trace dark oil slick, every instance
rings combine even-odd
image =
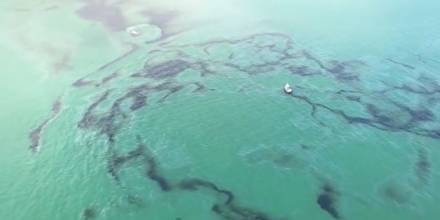
[[[82,213],[82,219],[87,220],[92,220],[97,218],[98,216],[98,211],[93,207],[89,207],[85,209],[84,209]]]
[[[337,209],[337,198],[338,194],[337,193],[333,188],[333,187],[327,184],[325,184],[322,188],[320,193],[317,198],[316,202],[318,203],[319,207],[325,211],[334,218],[336,219],[340,219],[341,217],[338,210]]]
[[[28,136],[31,142],[30,148],[34,153],[39,151],[40,149],[41,134],[44,130],[47,125],[60,113],[62,106],[61,98],[59,98],[53,103],[52,107],[52,111],[50,116],[46,119],[36,128],[31,131]]]
[[[415,173],[418,179],[421,183],[426,184],[429,182],[429,178],[431,174],[431,170],[432,166],[429,156],[428,152],[425,148],[421,148],[417,150],[417,159],[414,167]]]
[[[137,139],[139,143],[137,148],[124,155],[117,155],[117,153],[113,151],[110,152],[111,156],[108,162],[108,171],[115,181],[119,182],[120,180],[119,173],[123,166],[133,160],[138,159],[144,161],[145,175],[146,178],[156,183],[159,188],[162,192],[166,192],[179,190],[188,192],[203,191],[209,194],[219,195],[223,196],[223,200],[219,201],[212,205],[211,211],[224,219],[237,220],[245,219],[268,220],[273,219],[263,212],[240,206],[236,204],[235,200],[236,196],[231,191],[221,188],[214,183],[207,180],[192,178],[184,179],[173,184],[169,179],[159,172],[158,162],[151,151],[142,143],[142,139],[138,134]]]
[[[390,62],[404,67],[411,70],[414,70],[415,68],[414,66],[404,63],[400,62],[390,58],[385,59]]]
[[[148,95],[166,91],[159,102],[163,101],[170,95],[177,92],[190,85],[196,86],[196,91],[204,91],[205,86],[201,82],[185,83],[180,83],[173,79],[184,73],[188,69],[200,72],[201,77],[207,77],[214,74],[222,74],[210,65],[222,66],[248,75],[263,74],[278,68],[284,68],[290,73],[304,77],[322,76],[327,75],[344,84],[350,85],[355,82],[360,80],[359,68],[368,65],[361,61],[340,61],[334,60],[324,61],[305,50],[295,48],[290,37],[282,34],[272,33],[253,35],[239,40],[215,40],[199,44],[164,47],[162,51],[151,52],[156,56],[168,49],[176,52],[176,57],[157,63],[146,61],[141,71],[133,73],[129,76],[136,79],[141,78],[166,81],[155,85],[148,83],[128,89],[124,96],[116,98],[110,110],[99,117],[92,113],[94,108],[106,94],[92,104],[84,115],[81,124],[94,127],[108,136],[110,142],[114,142],[118,127],[122,125],[118,121],[125,114],[119,106],[126,100],[131,100],[132,104],[129,110],[136,111],[147,106]],[[384,90],[378,91],[367,91],[355,88],[333,91],[332,94],[345,100],[349,103],[362,106],[368,116],[353,115],[341,109],[318,102],[307,96],[306,88],[302,88],[300,92],[291,96],[296,99],[304,102],[311,106],[311,116],[325,126],[319,119],[316,112],[323,111],[338,116],[349,124],[356,125],[362,125],[389,132],[405,132],[436,139],[440,139],[440,129],[421,127],[422,123],[435,121],[436,117],[430,110],[419,106],[414,107],[388,97],[387,95],[399,90],[425,97],[437,94],[440,88],[436,82],[425,76],[420,78],[420,87],[400,86],[391,86]],[[127,155],[117,156],[112,156],[109,162],[109,172],[114,179],[118,181],[118,171],[122,165],[136,158],[142,158],[145,162],[146,177],[157,184],[161,191],[166,192],[177,190],[188,191],[204,191],[220,195],[225,201],[213,204],[211,211],[224,219],[272,219],[263,212],[242,207],[235,204],[235,195],[230,191],[221,188],[210,181],[195,178],[191,179],[186,179],[173,183],[159,173],[158,163],[151,154],[147,154],[139,148]],[[244,63],[234,58],[236,53],[232,51],[226,60],[210,60],[209,56],[215,53],[213,48],[220,45],[227,46],[234,48],[248,48],[252,52],[257,53],[262,50],[266,53],[271,53],[276,59],[257,59]],[[338,194],[331,185],[325,184],[315,201],[319,207],[335,219],[340,219],[341,215],[338,209]],[[405,201],[406,197],[388,185],[383,191],[384,195],[400,203]],[[422,153],[416,165],[416,172],[420,176],[426,176],[429,170],[429,165]],[[395,110],[406,116],[397,118],[380,104],[373,101],[378,94],[383,95],[382,101]],[[188,48],[197,48],[205,53],[207,57],[195,57],[184,51]],[[299,66],[290,64],[298,59],[305,60],[312,64]]]
[[[363,126],[386,132],[403,132],[413,135],[436,139],[440,139],[440,128],[435,126],[424,126],[428,124],[438,124],[436,113],[421,104],[414,106],[393,98],[392,94],[399,92],[414,95],[421,99],[436,102],[434,98],[440,94],[440,84],[430,77],[420,75],[417,85],[384,85],[385,89],[379,90],[370,90],[357,86],[362,80],[362,68],[369,66],[361,60],[338,60],[321,58],[295,44],[290,36],[280,33],[261,33],[238,39],[218,39],[200,43],[177,45],[161,45],[161,48],[146,52],[149,56],[136,72],[122,74],[109,71],[107,75],[98,79],[92,79],[88,76],[79,79],[72,85],[78,89],[88,85],[105,85],[105,90],[100,92],[84,111],[81,119],[77,124],[79,129],[102,134],[108,141],[107,172],[118,185],[121,180],[120,171],[130,165],[132,161],[142,161],[145,179],[154,183],[162,193],[177,192],[185,193],[200,192],[218,198],[212,205],[210,211],[221,219],[234,220],[263,220],[278,219],[265,212],[241,205],[235,193],[207,179],[194,177],[177,180],[164,175],[160,168],[160,162],[143,142],[141,136],[137,136],[137,148],[125,154],[120,154],[116,148],[118,140],[117,136],[119,132],[130,120],[129,115],[147,108],[152,96],[159,96],[158,104],[164,102],[172,95],[182,91],[187,88],[193,88],[193,92],[203,93],[209,91],[202,81],[181,82],[178,78],[184,74],[196,72],[202,77],[231,73],[236,74],[244,74],[250,77],[260,74],[272,74],[277,71],[304,78],[313,77],[328,77],[343,88],[328,93],[346,104],[360,107],[366,113],[357,115],[339,106],[333,106],[310,95],[309,88],[299,87],[291,96],[292,102],[310,105],[310,116],[325,127],[329,126],[321,120],[320,114],[335,115],[350,126]],[[118,9],[95,2],[87,5],[78,12],[89,19],[93,19],[102,22],[112,30],[119,30],[124,24],[124,20]],[[316,198],[315,202],[319,208],[335,219],[342,219],[339,207],[339,194],[331,184],[324,184]],[[431,172],[431,164],[426,152],[420,149],[414,168],[416,174],[423,182]],[[399,203],[405,203],[408,199],[401,191],[387,184],[381,192],[383,196]],[[151,12],[144,12],[153,18],[155,24],[165,29],[177,15],[171,14],[155,14]],[[117,79],[124,79],[136,83],[131,87],[123,88],[122,93],[112,93],[112,87]],[[46,120],[31,136],[32,146],[38,145],[41,131],[46,125]],[[105,68],[116,63],[136,51],[137,47],[133,46],[132,50],[103,66],[99,71],[105,71]],[[160,62],[151,62],[150,57],[158,57],[171,51],[175,55]],[[230,48],[224,59],[218,59],[216,48]],[[96,7],[109,7],[108,14],[92,14]],[[290,161],[289,155],[281,155],[275,162],[282,164]],[[241,53],[251,54],[253,59],[246,60],[238,59]],[[202,55],[192,55],[193,50],[199,51]],[[100,106],[105,102],[110,102],[109,107]],[[308,145],[301,145],[304,150],[309,149]],[[400,65],[412,70],[411,66]],[[128,102],[129,108],[123,108]],[[113,17],[108,21],[108,15]]]
[[[85,0],[83,6],[76,11],[79,16],[85,19],[94,21],[99,22],[108,29],[112,31],[119,31],[123,30],[127,27],[127,23],[126,19],[123,14],[122,11],[117,5],[109,3],[111,1],[103,0]]]

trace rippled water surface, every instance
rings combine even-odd
[[[0,107],[0,219],[17,220],[79,219],[126,220],[152,219],[159,220],[319,220],[334,219],[433,220],[440,218],[440,162],[440,18],[438,1],[380,0],[339,1],[273,0],[183,0],[179,1],[125,0],[53,0],[25,1],[5,0],[0,3],[0,57],[2,68]],[[282,89],[286,82],[292,85],[293,93],[287,96]]]

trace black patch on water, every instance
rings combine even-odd
[[[364,101],[360,98],[348,98],[345,96],[348,100],[362,105],[369,115],[369,117],[351,115],[347,113],[342,109],[335,108],[319,103],[313,101],[306,96],[293,94],[290,96],[303,101],[310,105],[312,109],[310,115],[323,125],[324,125],[316,116],[316,112],[320,109],[339,116],[349,123],[352,124],[361,124],[382,130],[392,132],[397,132],[401,131],[411,133],[417,135],[429,137],[436,139],[440,139],[440,128],[424,128],[417,126],[426,121],[431,121],[435,120],[434,114],[428,109],[417,107],[411,107],[401,103],[387,99],[382,100],[384,101],[397,109],[395,110],[410,116],[404,121],[400,118],[396,117],[396,113],[391,113],[384,109],[380,105],[373,103]],[[340,90],[334,94],[343,95],[347,93],[354,93],[349,91]],[[383,94],[383,91],[379,92]]]
[[[334,76],[337,80],[344,82],[355,81],[360,81],[359,76],[357,72],[356,71],[357,68],[366,64],[358,60],[352,61],[344,61],[332,60],[327,63],[327,64],[322,61],[307,51],[303,50],[303,54],[305,58],[314,62],[322,69],[323,69]]]
[[[259,212],[259,211],[233,205],[226,205],[228,206],[218,204],[214,204],[210,210],[224,219],[231,220],[269,220],[272,219],[265,214],[266,213]]]
[[[149,21],[149,23],[156,26],[160,28],[162,32],[162,36],[161,39],[165,39],[169,37],[177,34],[181,32],[183,30],[177,30],[177,28],[181,29],[183,28],[179,27],[173,26],[174,21],[181,16],[181,13],[176,10],[150,9],[148,10],[143,10],[141,13],[142,15],[147,17]]]
[[[143,207],[145,205],[144,201],[140,196],[134,195],[129,195],[128,194],[127,199],[128,204],[138,207]]]
[[[422,148],[419,148],[417,152],[417,160],[415,164],[415,171],[417,178],[418,176],[419,181],[423,183],[427,183],[428,182],[431,171],[431,167],[432,167],[428,154],[428,152],[426,149]]]
[[[142,72],[131,75],[134,77],[142,77],[158,79],[169,78],[177,76],[180,73],[184,71],[189,68],[190,68],[190,64],[189,63],[185,61],[180,59],[175,59],[177,60],[171,60],[158,64],[151,66],[145,66]]]
[[[121,9],[116,4],[112,4],[107,1],[103,1],[99,0],[100,1],[86,1],[84,5],[76,11],[78,16],[84,19],[98,22],[111,31],[120,31],[124,30],[127,26],[126,19],[123,14]]]
[[[83,87],[91,85],[95,84],[94,85],[97,87],[103,86],[105,84],[118,77],[120,75],[116,72],[113,72],[113,73],[109,75],[102,78],[99,83],[93,80],[86,80],[85,78],[81,78],[75,81],[72,85],[72,86],[77,87]]]
[[[343,62],[334,60],[335,61],[330,61],[328,65],[323,69],[325,69],[329,72],[334,75],[335,78],[341,81],[358,81],[360,80],[358,74],[354,71],[353,66],[354,68],[354,64],[359,64],[358,62],[354,62],[344,61]]]
[[[305,150],[309,150],[313,148],[312,147],[308,145],[304,144],[300,144],[301,149]]]
[[[47,118],[45,121],[41,123],[38,127],[34,129],[29,133],[29,137],[31,141],[30,149],[34,152],[37,152],[40,144],[41,134],[43,129],[47,124],[49,120]]]
[[[405,186],[399,184],[393,183],[386,183],[388,184],[384,185],[381,191],[382,195],[387,199],[390,201],[394,202],[401,205],[408,203],[410,199],[410,195],[408,191],[404,189]]]
[[[157,183],[162,191],[169,191],[172,189],[171,185],[167,180],[167,179],[159,174],[157,162],[152,154],[144,144],[140,143],[140,137],[138,137],[139,144],[138,144],[137,148],[131,151],[124,155],[120,155],[115,152],[111,152],[111,156],[109,157],[108,164],[108,173],[112,176],[114,180],[118,182],[120,181],[119,172],[123,165],[133,160],[140,159],[144,161],[144,166],[146,171],[145,176]]]
[[[116,72],[113,72],[113,73],[101,79],[101,82],[96,86],[101,86],[105,84],[118,77],[120,75]]]
[[[324,185],[321,192],[318,196],[317,200],[316,201],[321,209],[325,211],[329,214],[334,218],[336,219],[340,219],[340,215],[336,207],[337,203],[337,194],[333,188],[329,185]]]
[[[51,111],[51,115],[30,132],[28,136],[31,142],[30,148],[34,153],[38,151],[40,146],[41,134],[50,121],[52,120],[60,113],[62,106],[61,98],[58,98],[52,105]]]
[[[93,207],[89,207],[85,209],[84,209],[82,213],[82,217],[84,220],[88,220],[95,219],[98,217],[98,211]]]
[[[211,182],[199,179],[185,179],[178,183],[179,188],[189,191],[195,191],[201,188],[205,188],[207,189],[223,195],[226,199],[224,203],[224,204],[228,205],[229,204],[234,200],[234,196],[232,192],[220,188],[213,183]]]
[[[190,83],[196,87],[193,91],[194,93],[199,92],[205,91],[207,89],[206,86],[199,82],[193,82],[195,83]]]
[[[195,191],[203,189],[222,196],[224,198],[224,201],[217,203],[213,204],[211,211],[218,215],[224,219],[238,220],[242,219],[263,220],[270,220],[271,218],[266,214],[257,210],[252,209],[239,206],[235,204],[235,200],[236,196],[230,191],[219,187],[215,184],[211,182],[206,180],[196,179],[185,179],[180,181],[178,185],[180,189],[187,191]]]
[[[412,116],[414,121],[420,122],[425,121],[434,121],[435,117],[432,111],[431,111],[427,109],[419,109],[415,110],[411,110],[410,113]]]
[[[105,91],[96,101],[89,105],[81,120],[78,123],[78,127],[82,129],[97,129],[99,133],[107,136],[109,142],[114,142],[114,140],[118,130],[126,123],[127,118],[127,114],[139,110],[147,105],[147,101],[149,93],[157,93],[161,92],[163,93],[158,102],[160,103],[164,101],[169,97],[188,86],[194,86],[197,88],[192,92],[200,92],[205,91],[205,86],[199,82],[189,82],[180,84],[170,81],[166,81],[157,85],[153,85],[146,83],[133,88],[129,88],[126,93],[119,97],[115,98],[115,100],[108,111],[98,113],[96,110],[99,105],[109,98],[111,91],[109,90]],[[132,101],[128,112],[123,110],[122,104],[127,101]]]
[[[213,69],[207,67],[212,64],[221,66],[252,75],[266,72],[283,67],[295,74],[305,77],[319,74],[323,71],[332,75],[337,80],[345,84],[355,81],[359,81],[359,73],[356,72],[359,67],[367,65],[361,61],[342,61],[336,60],[324,61],[305,50],[296,50],[289,36],[275,33],[267,33],[263,34],[256,34],[243,39],[233,40],[226,39],[209,41],[204,43],[171,47],[177,56],[165,62],[153,65],[147,62],[142,71],[131,75],[135,77],[144,77],[156,79],[173,79],[188,68],[201,72],[201,75],[218,73]],[[434,127],[428,128],[420,126],[424,121],[435,121],[435,116],[433,112],[424,108],[416,108],[390,100],[384,95],[384,102],[398,108],[401,115],[409,114],[410,118],[402,119],[396,114],[385,111],[378,104],[365,101],[364,96],[371,95],[361,90],[350,91],[340,90],[334,94],[344,95],[347,101],[362,105],[370,117],[352,115],[344,110],[331,107],[322,103],[316,103],[305,95],[297,95],[293,97],[303,100],[312,106],[311,115],[316,118],[316,111],[323,110],[341,117],[351,124],[361,124],[382,130],[394,132],[402,131],[438,139],[440,138],[440,130]],[[196,47],[208,54],[212,53],[210,49],[221,45],[246,49],[250,48],[255,50],[256,56],[262,51],[274,54],[277,59],[257,58],[246,63],[241,63],[240,59],[236,59],[233,51],[228,59],[211,61],[207,59],[192,59],[190,55],[183,50],[188,47]],[[392,86],[382,91],[372,91],[382,94],[400,90],[423,96],[430,100],[434,100],[431,96],[440,93],[440,86],[437,81],[427,76],[419,76],[419,85],[410,85]],[[166,90],[166,94],[159,100],[162,102],[171,95],[183,89],[187,84],[166,84],[144,90],[139,92],[133,91],[126,98],[134,99],[130,110],[137,110],[145,106],[147,98],[146,92],[158,92]],[[305,65],[295,66],[289,63],[296,59],[305,59],[317,64],[318,68],[313,68]],[[204,87],[200,83],[197,87],[194,91],[203,91]]]
[[[361,80],[358,68],[366,65],[360,61],[324,60],[307,51],[298,49],[289,36],[276,33],[253,34],[243,39],[224,39],[209,41],[204,43],[172,46],[164,44],[158,46],[163,46],[155,56],[161,56],[160,52],[175,52],[176,56],[158,64],[151,64],[149,60],[145,61],[143,69],[139,72],[131,74],[131,77],[137,77],[136,82],[144,80],[149,82],[133,88],[126,89],[122,96],[110,97],[110,89],[89,106],[78,124],[79,129],[89,129],[107,136],[109,143],[108,172],[119,183],[119,171],[132,160],[140,160],[144,162],[145,178],[156,183],[162,192],[177,191],[193,192],[198,191],[220,198],[212,206],[211,211],[223,219],[236,220],[268,220],[272,218],[260,211],[240,206],[234,193],[208,180],[196,178],[188,178],[174,182],[160,172],[159,163],[151,152],[139,141],[138,148],[123,155],[117,153],[115,148],[116,136],[120,127],[124,126],[129,118],[127,115],[147,106],[151,94],[160,94],[159,103],[187,87],[195,88],[192,92],[201,92],[206,90],[205,85],[199,82],[177,82],[178,76],[187,69],[194,70],[207,77],[214,74],[238,73],[251,75],[273,72],[278,70],[304,77],[319,75],[329,75],[345,88],[348,85],[350,89],[335,91],[327,91],[329,96],[341,98],[347,103],[359,106],[365,110],[365,114],[356,115],[340,106],[335,107],[315,99],[305,92],[293,93],[292,97],[311,106],[310,115],[324,126],[327,126],[319,120],[317,112],[336,115],[349,124],[367,126],[389,132],[406,132],[417,135],[440,139],[440,128],[434,126],[428,127],[426,122],[436,122],[436,112],[422,105],[414,106],[394,100],[388,93],[403,92],[428,100],[432,103],[440,102],[437,97],[440,93],[440,85],[436,80],[427,76],[419,76],[417,84],[387,85],[380,91],[365,91],[356,86]],[[329,185],[324,185],[316,200],[318,206],[334,218],[341,218],[337,208],[338,193]],[[238,52],[231,52],[225,55],[226,59],[218,60],[209,58],[214,49],[221,47],[239,48],[252,55],[252,59],[247,60],[239,59]],[[429,175],[431,167],[429,159],[425,154],[419,152],[418,160],[415,164],[415,172],[421,176]],[[103,84],[117,76],[113,73],[98,81],[87,81],[84,77],[73,84],[78,87],[94,83]],[[160,15],[154,15],[148,12],[154,23],[163,29],[172,23],[169,15],[162,19]],[[396,201],[405,199],[401,192],[390,187],[383,192]],[[97,106],[109,98],[113,102],[110,109],[98,113]],[[196,58],[189,52],[185,52],[186,48],[197,49],[206,54],[206,58]],[[138,48],[134,47],[131,51],[101,67],[100,71],[120,60]],[[293,66],[305,60],[316,66]],[[124,102],[130,102],[128,110],[124,108]],[[34,137],[42,131],[37,128]],[[296,59],[303,59],[298,63]]]
[[[133,102],[131,106],[130,105],[130,110],[135,111],[139,109],[144,107],[146,105],[147,101],[147,96],[143,94],[136,94],[133,99]]]
[[[354,102],[361,102],[361,98],[358,96],[353,95],[349,95],[345,97],[347,98],[345,99],[347,99]]]
[[[108,162],[108,171],[117,182],[120,181],[118,173],[124,164],[136,159],[140,159],[145,161],[146,177],[158,184],[161,191],[166,192],[177,190],[182,190],[188,192],[201,191],[221,197],[222,199],[214,204],[212,207],[212,211],[224,219],[237,220],[247,219],[270,220],[271,218],[266,214],[262,212],[248,208],[242,207],[235,204],[235,196],[231,191],[221,188],[214,183],[207,180],[192,178],[184,179],[180,181],[173,187],[169,180],[159,172],[157,163],[153,155],[144,144],[141,143],[141,137],[137,136],[138,141],[139,143],[137,148],[124,155],[116,155],[115,151]]]
[[[153,181],[157,183],[162,191],[170,191],[172,188],[170,184],[165,177],[161,176],[158,171],[157,168],[157,163],[154,158],[155,157],[149,156],[146,159],[148,165],[147,176]]]
[[[115,153],[113,151],[108,161],[107,166],[108,173],[118,182],[120,181],[119,174],[119,172],[122,166],[127,163],[131,161],[139,158],[144,156],[145,154],[145,150],[143,146],[138,146],[136,149],[129,152],[125,155],[118,155]]]
[[[72,85],[72,86],[77,87],[81,87],[90,85],[94,83],[94,81],[92,81],[86,80],[81,78],[81,79],[76,80]]]
[[[110,91],[106,91],[94,102],[88,107],[82,118],[78,124],[78,127],[81,128],[89,128],[96,124],[97,122],[97,116],[94,115],[93,112],[99,104],[106,100],[110,93]]]
[[[411,65],[397,61],[390,58],[387,58],[386,60],[392,63],[399,65],[408,69],[413,70],[415,69],[415,67]]]
[[[321,71],[314,69],[311,68],[307,66],[301,65],[303,66],[291,66],[287,68],[289,71],[291,73],[295,75],[306,76],[320,75],[322,74]]]

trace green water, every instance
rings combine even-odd
[[[429,0],[422,3],[406,0],[315,1],[295,0],[254,1],[250,0],[114,1],[107,0],[61,1],[46,0],[26,1],[7,0],[0,3],[0,57],[2,68],[0,107],[0,219],[17,220],[79,219],[232,220],[340,219],[429,220],[439,219],[440,183],[440,29],[439,2]],[[282,88],[287,81],[293,86],[293,95],[284,94]]]

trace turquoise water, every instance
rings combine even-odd
[[[341,219],[433,220],[439,218],[440,150],[440,35],[438,10],[440,3],[429,1],[418,3],[411,1],[307,1],[303,0],[249,1],[190,0],[178,1],[47,1],[3,1],[0,5],[1,14],[0,57],[3,65],[0,122],[0,218],[13,220],[82,219],[232,220]],[[293,87],[293,94],[287,95],[281,89],[288,81]]]

